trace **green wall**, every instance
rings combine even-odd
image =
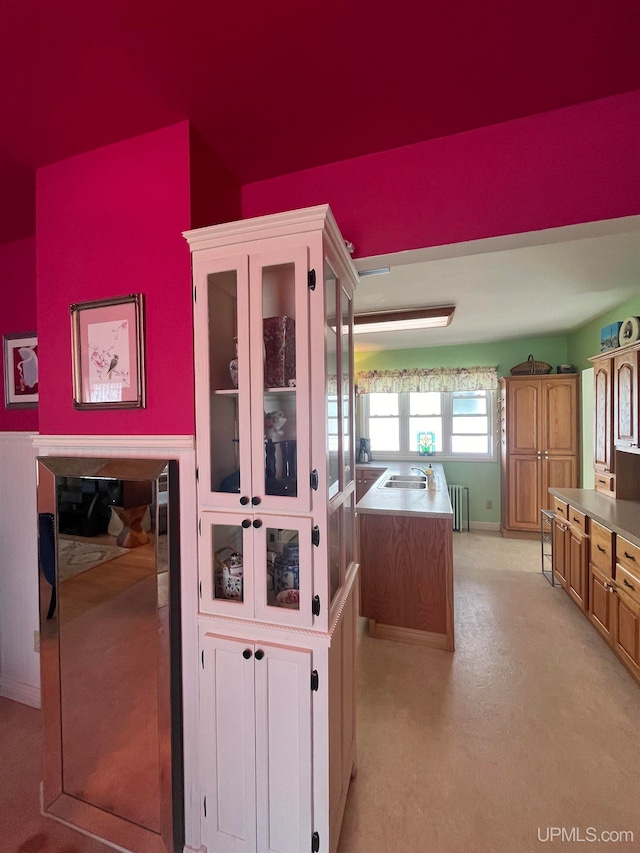
[[[576,365],[579,370],[584,370],[592,366],[588,359],[600,352],[600,332],[602,328],[617,321],[621,321],[630,316],[640,316],[640,293],[634,297],[612,310],[583,326],[567,336],[567,356],[568,362]],[[640,291],[640,281],[638,287]]]

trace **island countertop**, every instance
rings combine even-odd
[[[356,509],[359,514],[372,514],[443,518],[453,519],[453,512],[449,497],[445,475],[441,464],[420,461],[412,462],[374,462],[371,467],[376,468],[386,467],[385,471],[358,503]],[[430,463],[436,477],[436,490],[392,488],[385,487],[385,483],[392,475],[417,475],[415,468],[426,469]]]

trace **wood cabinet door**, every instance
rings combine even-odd
[[[560,455],[564,456],[577,455],[579,443],[579,434],[577,376],[569,375],[562,379],[558,378],[543,380],[541,384],[542,405],[541,403],[542,414],[540,443],[537,449],[550,455]]]
[[[614,630],[614,622],[616,606],[613,586],[611,584],[610,579],[591,563],[589,570],[589,585],[587,614],[591,622],[607,641],[609,644],[613,644]]]
[[[508,462],[508,495],[509,493],[507,527],[518,529],[536,531],[540,529],[541,465],[539,457],[535,454],[530,456],[520,455],[512,455]]]
[[[535,454],[540,448],[540,439],[539,426],[541,417],[540,398],[540,382],[535,380],[518,380],[507,380],[507,450],[509,454]]]
[[[614,364],[614,445],[622,447],[638,447],[638,419],[639,415],[638,386],[638,349],[615,356]]]
[[[566,539],[568,531],[568,526],[560,519],[556,516],[553,521],[552,535],[553,539],[553,567],[554,575],[563,588],[567,589],[567,583],[568,567]]]
[[[623,661],[636,676],[640,678],[640,604],[618,589],[615,596],[615,604],[616,608],[615,621],[614,648]]]
[[[571,525],[567,533],[566,543],[568,560],[567,575],[567,591],[572,599],[582,610],[586,610],[588,598],[587,581],[587,546],[588,540],[586,536]]]
[[[595,403],[594,424],[594,465],[597,472],[608,473],[613,471],[612,463],[613,457],[611,446],[612,425],[613,417],[612,361],[610,359],[595,363],[594,370]]]
[[[578,484],[578,458],[574,456],[543,456],[541,460],[541,509],[553,509],[553,497],[548,493],[548,488],[575,488]]]

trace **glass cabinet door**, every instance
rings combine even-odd
[[[251,297],[250,316],[251,327],[252,443],[252,502],[267,509],[306,511],[310,509],[310,452],[308,318],[308,247],[297,245],[274,252],[251,255],[250,264]]]
[[[253,519],[240,513],[203,513],[200,522],[199,573],[200,577],[200,610],[206,613],[228,615],[243,618],[252,618],[254,609],[253,562]]]
[[[338,382],[338,345],[339,340],[337,295],[338,289],[338,279],[330,265],[325,261],[325,358],[327,434],[327,475],[328,497],[332,498],[340,489],[340,412]]]
[[[342,417],[341,466],[342,478],[341,489],[343,490],[354,480],[354,450],[353,445],[354,409],[353,358],[353,346],[352,327],[353,311],[352,300],[342,286],[340,290],[341,306],[341,397]]]
[[[206,273],[196,279],[195,328],[197,407],[196,411],[198,442],[198,474],[200,505],[207,506],[238,508],[241,495],[251,495],[250,404],[249,303],[248,256],[207,263]]]
[[[261,518],[262,525],[254,531],[255,588],[256,592],[256,617],[265,621],[309,627],[313,622],[312,604],[313,582],[312,526],[311,519],[286,517],[269,514]]]

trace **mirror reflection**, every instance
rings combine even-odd
[[[169,525],[169,465],[155,460],[65,460],[48,458],[39,460],[38,498],[41,581],[41,649],[45,733],[45,810],[66,819],[70,807],[82,817],[77,825],[102,833],[85,825],[101,811],[122,819],[122,825],[113,824],[126,835],[107,838],[126,847],[131,843],[130,825],[168,839],[164,849],[171,850],[171,707]]]

